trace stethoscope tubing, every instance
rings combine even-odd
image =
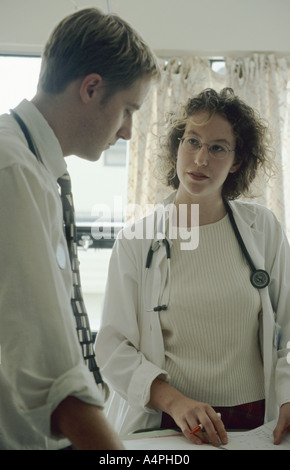
[[[228,202],[224,200],[227,211],[230,219],[231,225],[233,229],[238,242],[244,256],[251,270],[251,274],[250,279],[251,283],[254,287],[258,289],[262,289],[268,286],[270,282],[270,277],[266,270],[256,268],[251,258],[243,240],[239,231],[235,220],[233,214],[232,210]]]

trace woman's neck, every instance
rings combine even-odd
[[[223,218],[226,215],[227,211],[223,201],[222,197],[214,199],[208,198],[192,198],[188,200],[183,199],[178,197],[178,193],[175,200],[175,205],[177,209],[177,226],[185,226],[190,227],[194,226],[199,225],[199,226],[206,225],[217,222]],[[199,209],[198,213],[199,215],[199,219],[198,224],[196,220],[197,215],[197,211],[193,205],[198,205]]]

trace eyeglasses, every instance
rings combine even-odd
[[[215,143],[211,144],[203,143],[199,140],[195,138],[191,137],[184,137],[179,139],[185,151],[191,154],[195,154],[201,149],[203,145],[206,145],[208,150],[208,154],[212,157],[216,159],[223,159],[227,157],[228,153],[234,152],[236,149],[229,149],[225,144],[221,144]]]

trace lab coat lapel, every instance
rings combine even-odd
[[[145,291],[144,300],[144,314],[142,317],[144,323],[142,329],[143,331],[147,331],[147,334],[142,336],[145,342],[142,346],[146,352],[147,359],[152,361],[162,369],[164,366],[164,346],[163,339],[159,317],[159,312],[152,310],[156,307],[161,304],[162,296],[167,276],[167,269],[166,252],[162,242],[165,235],[163,228],[164,217],[160,214],[154,214],[154,218],[150,219],[151,226],[149,232],[151,232],[151,246],[159,246],[154,253],[152,258],[150,267],[146,271]],[[147,256],[147,247],[146,254]]]
[[[166,228],[168,224],[168,213],[162,209],[158,209],[155,220],[155,235],[153,245],[158,246],[159,244],[159,248],[155,252],[152,259],[152,282],[151,286],[152,298],[153,302],[155,303],[154,306],[160,305],[161,299],[162,294],[164,290],[167,277],[167,270],[166,251],[162,241],[166,236]],[[171,247],[172,242],[168,239],[170,245]]]
[[[264,365],[266,406],[265,421],[273,420],[277,413],[274,397],[275,397],[274,382],[274,368],[277,358],[277,352],[274,346],[275,316],[271,303],[268,288],[267,287],[259,291],[261,297],[262,307],[262,315],[260,325],[260,339]],[[246,247],[255,265],[256,269],[265,269],[265,262],[267,250],[271,249],[271,247],[265,247],[266,239],[263,231],[257,229],[254,226],[256,219],[256,214],[250,205],[240,205],[236,203],[231,205],[237,225]]]
[[[254,227],[256,219],[256,214],[250,205],[241,205],[238,203],[230,203],[234,216],[239,231],[256,269],[265,269],[265,237],[263,232]]]

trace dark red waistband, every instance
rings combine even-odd
[[[215,411],[221,413],[221,418],[227,430],[236,429],[243,429],[248,430],[253,429],[260,426],[264,424],[265,404],[265,400],[258,401],[231,407],[213,407]],[[168,414],[164,413],[162,415],[161,429],[178,429],[178,427],[173,419]]]

